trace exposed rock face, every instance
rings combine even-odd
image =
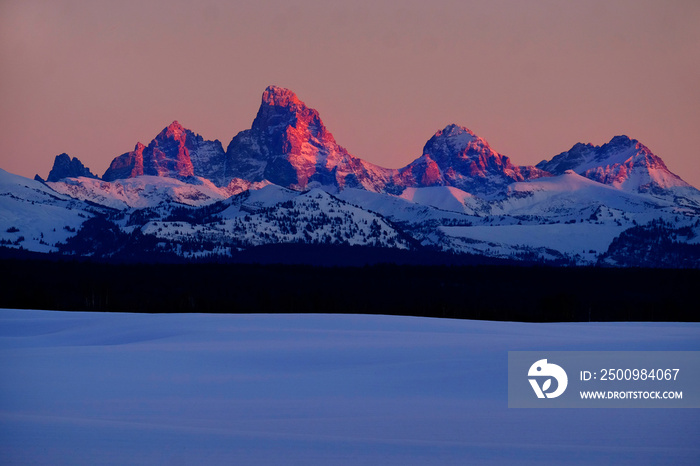
[[[173,178],[180,178],[194,176],[194,169],[190,157],[186,142],[187,136],[187,131],[175,120],[159,134],[149,145],[144,151],[144,175],[172,177]]]
[[[547,173],[534,167],[512,165],[509,158],[493,151],[487,142],[468,129],[457,125],[449,125],[444,129],[435,133],[424,147],[422,156],[407,166],[401,169],[398,183],[404,186],[453,186],[473,194],[490,195],[503,191],[508,184],[549,175]]]
[[[373,191],[381,191],[397,171],[382,168],[352,156],[342,147],[338,145],[321,120],[317,111],[308,107],[290,90],[270,85],[263,93],[261,105],[251,128],[236,135],[228,146],[226,153],[226,168],[225,175],[226,179],[241,178],[253,181],[268,180],[273,183],[299,189],[316,186],[331,187],[337,189],[348,187],[360,187]]]
[[[188,151],[195,175],[210,180],[216,185],[220,187],[226,186],[231,180],[227,180],[224,175],[225,167],[225,152],[221,143],[219,140],[209,141],[189,130],[186,130],[187,136],[185,144]]]
[[[686,188],[690,186],[678,176],[669,171],[662,159],[654,154],[645,146],[636,140],[623,135],[613,137],[610,142],[601,146],[577,143],[568,151],[559,154],[550,160],[540,162],[537,167],[557,175],[570,170],[595,181],[616,187],[629,192],[642,192],[661,193],[672,188],[681,187]]]
[[[119,179],[124,179],[136,177],[144,174],[144,159],[143,154],[145,146],[139,142],[136,145],[133,151],[123,154],[117,157],[111,162],[110,166],[101,178],[106,181],[113,181]]]
[[[133,151],[121,155],[113,160],[109,168],[102,178],[107,181],[130,178],[142,175],[161,176],[181,179],[194,176],[201,176],[219,184],[223,183],[224,150],[219,141],[206,141],[200,136],[182,127],[178,122],[174,121],[153,139],[148,146],[138,143]]]
[[[53,166],[48,176],[47,181],[57,181],[62,179],[71,177],[75,178],[80,177],[97,178],[88,168],[84,166],[78,158],[71,158],[67,153],[63,153],[56,156]]]
[[[425,145],[421,157],[400,169],[388,169],[372,164],[350,154],[337,143],[322,121],[317,111],[307,106],[290,90],[270,85],[263,93],[260,107],[250,129],[238,133],[231,141],[225,152],[219,140],[209,141],[183,127],[176,121],[164,129],[146,146],[139,143],[133,150],[114,159],[103,177],[106,182],[146,175],[176,178],[182,180],[199,176],[222,188],[233,182],[270,182],[285,187],[300,190],[321,187],[331,192],[352,188],[397,194],[409,187],[449,186],[486,198],[497,198],[505,194],[509,184],[564,173],[569,170],[593,180],[630,192],[647,193],[665,197],[682,195],[681,190],[695,190],[667,169],[663,161],[642,144],[625,136],[617,136],[602,146],[576,143],[571,149],[535,166],[516,166],[509,158],[494,151],[487,142],[466,128],[452,124],[435,133]],[[53,181],[68,176],[94,176],[78,161],[63,154],[58,157],[48,181]]]

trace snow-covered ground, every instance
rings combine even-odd
[[[0,464],[320,464],[423,464],[700,464],[700,409],[507,409],[507,351],[512,350],[700,350],[700,324],[632,323],[525,324],[359,315],[167,315],[76,313],[0,309]]]

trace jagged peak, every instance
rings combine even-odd
[[[594,147],[597,147],[590,143],[584,143],[578,142],[574,144],[570,150],[575,151],[573,150],[579,151],[583,151],[581,150],[596,148]]]
[[[560,174],[564,168],[557,170],[555,165],[561,162],[568,161],[564,163],[564,166],[571,168],[571,163],[579,163],[583,160],[595,155],[599,158],[604,158],[615,152],[618,152],[632,146],[649,152],[648,148],[635,139],[633,139],[625,135],[618,135],[613,137],[610,141],[599,146],[591,143],[576,142],[569,150],[556,155],[550,160],[543,160],[537,164],[537,168],[543,168],[547,170],[554,170],[555,174]]]
[[[536,167],[556,175],[561,174],[571,170],[594,181],[635,192],[646,192],[655,190],[662,193],[667,188],[677,186],[688,186],[686,182],[669,170],[663,160],[642,143],[625,135],[616,135],[608,142],[599,146],[588,144],[577,143],[569,151],[558,154],[549,161],[543,160]]]
[[[171,124],[164,128],[158,135],[155,139],[169,138],[176,139],[180,139],[186,134],[187,130],[175,119]]]
[[[584,143],[578,142],[572,146],[572,147],[568,152],[573,152],[577,153],[588,150],[604,148],[608,149],[632,146],[642,147],[643,146],[638,140],[630,138],[626,135],[617,135],[612,137],[610,141],[599,146],[589,143]]]
[[[448,145],[454,149],[462,150],[467,148],[471,143],[477,143],[486,147],[490,147],[487,141],[478,136],[467,127],[455,124],[449,124],[443,129],[436,132],[428,142],[446,141]]]
[[[47,178],[47,181],[58,181],[64,178],[71,177],[78,177],[83,176],[93,178],[97,177],[86,167],[82,163],[77,157],[71,158],[67,153],[61,153],[55,157],[54,164]]]
[[[625,151],[633,148],[640,154],[644,154],[648,155],[652,153],[648,148],[637,140],[624,135],[616,135],[609,142],[600,147],[607,153],[611,153],[621,151]]]
[[[299,135],[308,134],[327,143],[335,144],[332,134],[325,127],[317,110],[309,107],[297,97],[295,93],[288,89],[275,86],[268,86],[264,91],[260,107],[251,128],[256,131],[273,132],[288,127],[293,128],[293,132]]]
[[[262,105],[285,107],[296,106],[305,107],[305,105],[297,96],[294,92],[286,88],[270,85],[264,90],[262,97]]]
[[[53,163],[58,163],[63,162],[67,163],[71,162],[72,158],[66,153],[62,153],[60,154],[55,156],[55,162]]]
[[[449,124],[443,129],[436,132],[426,143],[423,149],[423,154],[429,154],[439,152],[459,153],[467,149],[474,144],[491,151],[488,143],[466,127],[455,124]]]
[[[623,144],[636,144],[638,141],[629,137],[626,135],[617,135],[612,138],[608,144],[620,145]]]
[[[252,124],[252,128],[268,130],[275,127],[289,125],[296,126],[296,122],[300,117],[305,120],[317,119],[320,124],[320,118],[317,111],[309,108],[301,101],[298,98],[295,93],[288,89],[275,86],[268,86],[263,93],[261,104],[255,119]]]
[[[460,125],[454,124],[449,124],[443,129],[438,131],[433,135],[436,137],[456,137],[461,136],[466,134],[475,138],[477,137],[475,133],[469,129]]]

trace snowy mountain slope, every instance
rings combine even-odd
[[[307,106],[290,90],[270,85],[263,93],[259,110],[250,128],[235,135],[224,152],[220,141],[209,141],[173,121],[146,146],[138,143],[133,151],[115,158],[102,179],[95,179],[79,161],[64,154],[57,157],[48,184],[17,178],[5,190],[6,231],[0,240],[17,248],[20,235],[9,219],[29,230],[32,218],[41,216],[34,204],[41,203],[55,214],[53,220],[32,225],[31,240],[25,239],[28,248],[47,251],[42,236],[51,236],[51,248],[70,236],[54,234],[56,229],[77,235],[63,253],[93,255],[90,249],[102,227],[112,232],[112,240],[101,243],[101,253],[111,258],[110,245],[137,255],[140,247],[181,255],[212,253],[227,256],[233,251],[262,244],[289,243],[368,245],[445,251],[537,261],[543,259],[582,264],[595,264],[618,239],[615,264],[636,263],[632,257],[635,247],[659,247],[667,251],[677,250],[676,242],[690,247],[690,252],[673,252],[669,257],[687,256],[683,263],[700,264],[700,248],[696,261],[694,228],[700,217],[700,192],[669,171],[661,159],[636,140],[619,135],[603,146],[580,144],[534,167],[515,165],[469,129],[453,124],[434,134],[424,146],[421,157],[400,169],[384,169],[349,154],[325,127],[317,111]],[[102,215],[82,233],[72,231],[95,213]],[[656,253],[651,264],[670,263]],[[71,209],[83,212],[77,219],[70,216]],[[312,200],[310,194],[327,197]]]
[[[56,244],[64,241],[78,230],[86,219],[93,216],[97,209],[54,191],[42,183],[9,173],[0,168],[0,245],[40,252],[53,252],[57,250]]]
[[[265,209],[269,209],[281,203],[293,200],[300,195],[300,192],[291,190],[274,184],[268,184],[258,189],[253,188],[243,191],[238,195],[229,199],[226,203],[231,205],[220,213],[221,218],[232,218],[239,215],[241,211],[251,213],[255,213]]]
[[[504,258],[541,257],[552,260],[567,258],[579,264],[594,264],[600,254],[605,253],[612,240],[628,228],[662,218],[684,225],[698,219],[692,212],[668,200],[635,193],[627,193],[581,176],[570,171],[560,176],[546,177],[509,185],[504,199],[488,202],[452,187],[407,188],[400,198],[413,201],[407,204],[380,194],[364,194],[359,191],[347,190],[339,194],[344,199],[380,213],[399,225],[420,244],[458,253],[480,254]]]
[[[253,183],[242,180],[232,180],[229,186],[222,188],[217,187],[209,180],[197,177],[189,177],[186,182],[174,178],[157,176],[139,176],[133,178],[121,179],[110,182],[100,180],[83,178],[70,178],[47,184],[56,191],[77,199],[93,202],[108,207],[116,209],[156,207],[158,204],[170,202],[192,206],[201,206],[220,201],[245,190],[265,185],[266,183]]]
[[[652,267],[659,268],[697,268],[700,261],[700,243],[698,239],[700,235],[700,220],[693,221],[688,218],[673,222],[662,219],[655,219],[643,225],[638,225],[623,232],[612,241],[606,251],[599,258],[598,262],[610,266]]]
[[[136,255],[139,247],[148,247],[150,252],[192,257],[227,256],[239,250],[261,245],[282,243],[330,244],[393,247],[403,249],[427,248],[460,254],[464,253],[527,261],[552,260],[565,263],[596,264],[617,237],[628,230],[660,219],[677,227],[649,230],[690,245],[695,238],[694,229],[699,219],[692,209],[675,204],[670,200],[638,193],[628,193],[570,172],[563,175],[510,184],[502,198],[490,202],[450,186],[407,188],[398,196],[351,188],[343,189],[335,197],[320,189],[302,192],[263,182],[233,181],[227,188],[218,188],[208,180],[190,177],[187,182],[171,178],[142,176],[112,182],[83,178],[70,178],[46,184],[7,174],[6,179],[14,178],[5,192],[12,205],[5,216],[7,225],[2,237],[4,244],[19,247],[18,239],[27,231],[32,238],[23,244],[27,249],[46,252],[56,250],[58,242],[64,243],[74,235],[79,236],[63,249],[65,253],[94,255],[90,247],[100,245],[99,253],[111,257],[110,246]],[[78,231],[85,220],[100,212],[97,205],[112,209],[108,219],[91,225],[85,232]],[[41,215],[24,206],[39,203],[49,205]],[[109,229],[113,239],[105,243],[95,236]],[[45,222],[32,222],[32,217],[44,215]],[[624,265],[625,259],[616,254],[616,265]],[[684,263],[695,264],[694,253]],[[65,205],[77,212],[67,215]],[[626,245],[626,255],[635,247]]]
[[[451,196],[449,192],[441,191],[432,196],[434,203],[447,208],[443,209],[436,206],[418,203],[400,196],[390,195],[349,188],[335,194],[338,198],[369,211],[377,213],[399,223],[415,223],[425,221],[456,221],[472,217],[464,213],[466,207],[456,198]],[[407,189],[406,197],[411,197],[411,191]]]
[[[343,199],[384,216],[422,247],[458,254],[473,254],[508,259],[517,259],[521,257],[527,260],[538,258],[549,260],[561,260],[571,251],[557,251],[554,243],[549,249],[537,242],[523,240],[523,227],[518,225],[520,219],[510,216],[490,217],[491,206],[487,204],[478,207],[486,209],[478,214],[466,214],[465,210],[470,211],[459,201],[461,190],[449,187],[407,189],[404,193],[409,197],[416,197],[430,205],[414,202],[404,198],[355,190],[345,190],[337,195]],[[509,225],[516,226],[508,231],[513,235],[505,241],[495,242],[499,236],[492,238],[482,232]],[[552,222],[545,217],[533,217],[531,220],[534,225]],[[606,235],[604,239],[598,238],[597,243],[613,240]],[[616,226],[616,233],[621,229]]]
[[[0,192],[4,198],[11,198],[30,203],[45,203],[50,204],[56,202],[69,202],[75,200],[69,196],[63,195],[50,188],[47,184],[21,176],[10,173],[0,168]]]
[[[468,225],[452,225],[448,223],[441,225],[436,233],[436,242],[442,249],[504,257],[536,255],[549,258],[566,257],[579,264],[595,264],[601,254],[605,253],[614,239],[627,229],[659,219],[665,219],[680,225],[689,225],[698,218],[691,210],[679,206],[668,200],[643,194],[625,192],[581,176],[570,170],[563,175],[510,184],[505,199],[491,202],[489,215],[482,216]]]
[[[190,258],[212,253],[219,254],[239,249],[267,244],[292,243],[349,245],[354,246],[391,247],[401,249],[408,249],[408,244],[401,234],[381,217],[345,202],[317,188],[292,197],[293,192],[269,186],[256,192],[239,196],[239,200],[202,223],[192,223],[185,221],[150,221],[141,228],[142,234],[151,235],[167,242],[180,245],[178,252]],[[287,200],[268,206],[283,197],[291,197]]]
[[[425,205],[448,211],[462,212],[469,215],[476,215],[488,213],[491,209],[489,203],[478,197],[457,188],[449,186],[435,186],[433,187],[423,187],[419,188],[411,187],[407,188],[398,196],[402,198],[421,205]]]
[[[562,224],[558,223],[544,224],[509,225],[442,226],[439,230],[448,238],[442,239],[450,248],[463,252],[489,254],[498,257],[508,257],[529,252],[535,252],[551,259],[558,257],[557,253],[573,258],[579,265],[595,264],[599,255],[606,252],[612,240],[629,227],[615,224],[593,225],[589,223]]]
[[[605,207],[625,212],[642,214],[646,212],[666,209],[673,213],[675,206],[672,202],[634,193],[630,193],[618,190],[613,187],[593,181],[570,170],[559,176],[544,178],[527,182],[514,183],[508,187],[508,193],[506,199],[492,204],[494,214],[524,215],[558,215],[569,214],[577,215],[583,211]]]

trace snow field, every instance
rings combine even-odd
[[[113,314],[2,310],[0,316],[0,457],[2,464],[551,464],[697,464],[699,456],[700,413],[692,409],[596,410],[519,410],[507,408],[507,350],[700,350],[700,325],[670,323],[582,324],[534,324],[355,315],[295,315]]]

